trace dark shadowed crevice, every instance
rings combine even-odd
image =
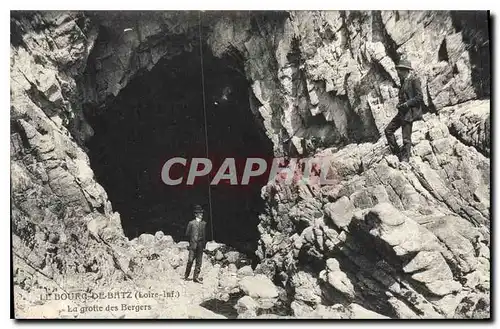
[[[215,298],[203,302],[199,305],[215,313],[220,314],[230,319],[237,319],[238,313],[235,306],[240,298],[245,295],[241,292],[236,293],[229,294],[229,299],[226,301],[222,301]]]
[[[427,83],[426,87],[426,91],[428,103],[425,107],[424,105],[424,113],[426,112],[433,113],[437,113],[436,107],[435,106],[432,100],[432,97],[429,90],[429,86]]]
[[[482,154],[486,157],[488,158],[491,156],[490,151],[489,144],[489,140],[486,140],[482,143],[471,143],[471,141],[466,139],[457,128],[455,124],[452,124],[448,126],[448,127],[450,134],[456,138],[463,144],[470,147],[474,147],[478,152]]]
[[[20,22],[19,21],[20,18],[16,18],[16,12],[12,12],[11,14],[10,23],[10,42],[13,47],[17,48],[23,46],[21,47],[28,48],[23,40],[23,35],[25,32]]]
[[[399,21],[400,17],[399,11],[396,10],[395,13],[395,20],[396,22]]]
[[[471,75],[473,85],[478,97],[489,97],[491,85],[490,78],[490,45],[489,22],[489,12],[485,11],[451,11],[452,22],[454,27],[457,32],[461,32],[463,40],[466,45],[470,57],[472,74]]]
[[[381,11],[372,11],[373,14],[372,19],[372,28],[374,41],[379,41],[384,44],[387,55],[392,59],[394,63],[398,63],[401,57],[397,50],[398,46],[396,43],[388,33],[382,18]],[[395,11],[395,18],[397,22],[399,19],[399,15],[398,11]]]
[[[183,240],[187,222],[193,219],[192,210],[194,204],[201,204],[205,210],[205,219],[207,223],[207,237],[233,246],[242,251],[255,251],[259,233],[257,229],[258,217],[264,206],[259,192],[263,184],[250,184],[244,187],[223,184],[211,187],[211,201],[212,219],[209,215],[210,203],[208,192],[208,177],[200,178],[191,186],[168,186],[161,179],[161,169],[166,160],[175,157],[183,157],[189,160],[195,157],[206,157],[205,118],[204,114],[200,56],[199,48],[169,59],[161,59],[151,71],[138,74],[105,108],[87,114],[88,120],[96,133],[87,144],[91,165],[99,182],[103,185],[115,210],[120,213],[124,232],[130,238],[146,233],[154,233],[160,230],[172,236],[176,240]],[[241,65],[234,56],[227,56],[221,59],[213,56],[208,48],[204,47],[204,62],[206,113],[208,132],[209,157],[213,160],[215,171],[226,157],[236,157],[237,169],[242,169],[237,162],[249,157],[272,158],[272,143],[259,132],[259,121],[250,111],[248,81],[233,68]],[[186,178],[188,169],[184,169],[182,175]]]
[[[358,143],[367,142],[376,142],[380,137],[380,133],[377,128],[373,114],[370,109],[367,101],[360,98],[354,101],[348,114],[348,126],[350,139]],[[374,63],[366,74],[354,88],[354,93],[357,95],[368,95],[373,89],[373,82],[381,79],[393,82],[390,76],[380,64]],[[347,104],[351,104],[348,101]]]
[[[443,39],[443,40],[438,51],[438,61],[444,61],[448,62],[449,60],[449,56],[448,56],[446,39]]]
[[[11,132],[12,133],[17,134],[19,137],[23,146],[25,150],[30,150],[31,146],[28,138],[26,132],[20,123],[19,120],[11,120],[10,124]]]

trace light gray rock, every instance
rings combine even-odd
[[[229,263],[235,263],[239,260],[240,256],[239,252],[235,251],[230,251],[225,254],[225,257]]]
[[[212,252],[224,246],[224,244],[218,243],[214,241],[208,241],[205,246],[205,250],[209,252]]]
[[[343,196],[340,199],[333,203],[328,203],[325,207],[325,212],[337,227],[342,228],[347,227],[350,222],[354,212],[354,208],[348,197]]]
[[[223,274],[219,279],[219,285],[221,289],[229,291],[233,290],[234,288],[238,287],[238,279],[235,275],[231,273],[226,273],[228,274]]]
[[[322,293],[319,284],[318,279],[313,277],[311,274],[303,271],[300,271],[292,276],[291,283],[295,290],[294,299],[296,301],[301,305],[305,303],[310,306],[313,305],[317,305],[321,303],[321,297]]]
[[[425,226],[431,231],[442,241],[451,252],[453,259],[464,273],[468,273],[476,269],[478,261],[475,255],[475,249],[472,243],[476,242],[479,237],[479,233],[475,227],[469,222],[461,218],[452,216],[443,216],[445,217],[436,218]],[[445,258],[448,254],[444,254]]]
[[[274,306],[275,306],[277,302],[277,298],[258,298],[256,300],[258,304],[260,309],[264,309],[265,310],[270,309]]]
[[[215,255],[215,259],[218,261],[220,261],[224,259],[224,254],[219,250],[218,249]]]
[[[238,268],[237,274],[239,278],[245,277],[248,276],[253,276],[254,274],[252,269],[251,266],[247,265],[248,266],[244,266],[239,269]]]
[[[372,208],[364,218],[368,225],[374,225],[370,232],[372,235],[380,238],[392,246],[397,255],[402,256],[410,252],[425,250],[429,251],[442,249],[436,236],[426,229],[401,213],[389,203],[382,203]]]
[[[170,264],[174,269],[179,267],[181,264],[181,258],[177,255],[171,255],[169,259],[169,262]]]
[[[420,317],[409,307],[403,302],[400,300],[394,297],[390,297],[388,301],[390,303],[398,317],[398,318],[407,319],[419,319]]]
[[[490,153],[490,102],[487,100],[474,100],[469,102],[443,108],[439,113],[446,118],[446,122],[451,133],[466,144],[474,147],[480,152],[489,157]]]
[[[351,303],[347,308],[351,313],[350,315],[350,319],[389,319],[388,317],[369,310],[355,303]]]
[[[189,242],[187,241],[181,241],[177,243],[177,247],[182,250],[184,250],[188,248],[189,246]]]
[[[242,314],[246,313],[248,315],[256,315],[256,312],[258,308],[259,307],[257,302],[249,296],[244,296],[238,300],[235,306],[236,310],[237,310],[238,314]]]
[[[236,265],[231,263],[232,264],[227,265],[229,266],[227,267],[229,272],[231,273],[235,273],[237,272],[237,268]]]
[[[278,297],[278,290],[269,278],[261,274],[256,275],[251,277],[246,277],[242,278],[239,282],[239,286],[242,291],[247,295],[254,298],[274,298]]]
[[[138,239],[138,243],[144,246],[152,246],[155,242],[155,236],[150,234],[149,234],[144,233],[140,235]]]
[[[337,260],[333,258],[329,258],[326,263],[326,270],[321,271],[319,277],[324,281],[343,294],[347,297],[352,299],[355,298],[355,294],[354,287],[349,279],[345,273],[341,271],[339,264]]]
[[[226,317],[222,315],[209,310],[201,306],[197,305],[192,305],[186,309],[188,310],[187,314],[187,318],[190,319],[227,319]]]

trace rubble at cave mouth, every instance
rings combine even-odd
[[[95,133],[87,143],[91,165],[98,180],[106,190],[114,209],[120,213],[124,233],[131,239],[143,233],[162,231],[182,241],[187,222],[192,219],[193,204],[200,204],[204,207],[207,224],[207,237],[248,252],[255,250],[259,234],[257,230],[258,216],[264,205],[260,195],[261,185],[256,184],[245,187],[222,185],[211,187],[212,224],[209,214],[208,180],[201,180],[192,186],[169,186],[161,181],[161,169],[166,160],[173,157],[206,157],[206,147],[200,53],[199,48],[175,57],[162,59],[151,70],[140,73],[111,101],[104,108],[87,110],[86,115]],[[203,57],[209,157],[229,157],[242,158],[253,156],[264,158],[272,157],[272,144],[263,133],[250,109],[248,81],[239,71],[237,59],[230,56],[218,58],[205,48]]]

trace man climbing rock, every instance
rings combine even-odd
[[[189,253],[187,265],[185,273],[185,280],[188,280],[194,260],[196,261],[193,277],[193,281],[199,283],[203,282],[199,275],[201,270],[202,258],[206,242],[205,235],[205,230],[206,222],[203,221],[203,211],[201,205],[195,205],[194,209],[194,213],[195,219],[189,222],[186,231],[186,235],[189,240]]]
[[[398,112],[385,129],[385,133],[389,147],[392,153],[398,156],[399,160],[403,162],[409,162],[411,147],[411,135],[413,122],[422,119],[422,111],[423,97],[420,80],[413,72],[410,61],[402,60],[396,67],[401,83],[401,87],[399,93],[399,102],[397,106]],[[396,130],[401,127],[402,129],[403,145],[401,151],[398,145],[394,134]]]

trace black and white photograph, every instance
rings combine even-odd
[[[491,157],[491,14],[486,10],[336,10],[333,1],[330,10],[120,10],[55,10],[10,10],[10,210],[12,319],[157,319],[284,320],[307,319],[340,320],[442,319],[491,320]]]

